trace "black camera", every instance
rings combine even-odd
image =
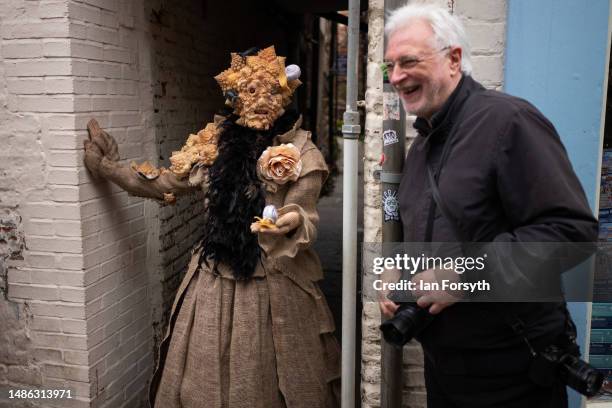
[[[558,379],[563,383],[580,393],[588,397],[592,397],[596,395],[602,387],[604,378],[601,372],[586,362],[579,358],[579,353],[578,346],[574,343],[567,348],[563,348],[556,345],[549,345],[543,351],[539,352],[532,363],[529,373],[529,378],[536,384],[545,387],[550,387]]]
[[[434,317],[426,309],[420,308],[415,302],[401,303],[394,316],[381,324],[380,329],[383,333],[384,339],[389,343],[398,347],[403,347],[409,341],[427,327]]]

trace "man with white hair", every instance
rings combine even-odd
[[[388,39],[385,60],[388,75],[407,112],[417,116],[414,126],[419,133],[407,156],[399,189],[400,213],[406,242],[592,242],[596,240],[598,225],[554,127],[536,108],[524,100],[484,88],[471,77],[470,45],[461,22],[442,8],[426,4],[409,4],[394,11],[388,18],[385,31]],[[567,403],[565,384],[558,378],[548,385],[534,384],[532,350],[539,352],[563,336],[570,322],[565,303],[463,303],[449,295],[425,291],[419,293],[417,305],[436,317],[417,337],[422,344],[425,356],[425,373],[428,408],[470,407],[566,407]],[[392,316],[399,306],[385,299],[380,305],[384,315]],[[436,281],[436,270],[426,270],[415,276],[417,280]],[[515,317],[524,327],[524,332],[517,331],[512,322]],[[444,204],[440,205],[432,192],[437,192]]]

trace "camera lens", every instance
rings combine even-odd
[[[597,394],[603,385],[603,374],[589,364],[572,355],[565,355],[562,361],[561,370],[562,375],[565,379],[567,385],[586,396],[591,397]]]
[[[402,303],[396,312],[394,316],[381,324],[380,329],[383,333],[383,336],[387,342],[396,346],[401,347],[422,331],[434,317],[425,310],[419,307],[414,303]]]

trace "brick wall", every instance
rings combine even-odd
[[[21,256],[6,256],[6,246],[0,245],[0,258],[9,262],[4,295],[0,300],[0,388],[5,398],[7,388],[41,387],[70,388],[74,397],[67,406],[86,406],[90,395],[89,375],[85,359],[87,346],[84,306],[82,239],[78,183],[86,177],[79,169],[78,135],[68,130],[74,129],[75,115],[67,114],[78,109],[78,101],[72,90],[73,82],[70,77],[76,68],[69,57],[70,24],[67,18],[67,2],[38,2],[15,0],[3,0],[0,4],[0,136],[4,147],[0,153],[0,212],[3,231],[10,235],[16,229],[23,232],[24,246]]]
[[[380,185],[372,176],[374,170],[379,169],[378,163],[382,150],[381,136],[382,120],[382,76],[380,68],[384,53],[383,35],[384,21],[384,0],[369,0],[369,23],[366,104],[366,126],[364,175],[365,179],[364,242],[380,242],[382,235]],[[506,19],[506,0],[493,0],[485,2],[474,0],[430,0],[432,2],[448,8],[462,19],[472,44],[473,77],[489,88],[501,89],[503,82],[503,74]],[[367,302],[363,305],[362,326],[362,407],[367,408],[380,407],[380,336],[378,328],[380,321],[380,312],[376,303]],[[417,342],[411,342],[404,347],[404,372],[403,407],[426,407],[426,398],[423,375],[423,357],[421,349]],[[416,134],[411,125],[415,117],[409,117],[407,121],[407,149]]]

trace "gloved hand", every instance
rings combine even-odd
[[[103,174],[104,170],[101,167],[102,159],[105,158],[112,162],[117,162],[119,159],[118,146],[114,138],[106,132],[100,128],[98,123],[95,119],[91,119],[88,123],[87,127],[88,129],[89,139],[84,142],[85,153],[84,160],[86,166],[96,178],[103,177],[108,177],[108,175]]]

